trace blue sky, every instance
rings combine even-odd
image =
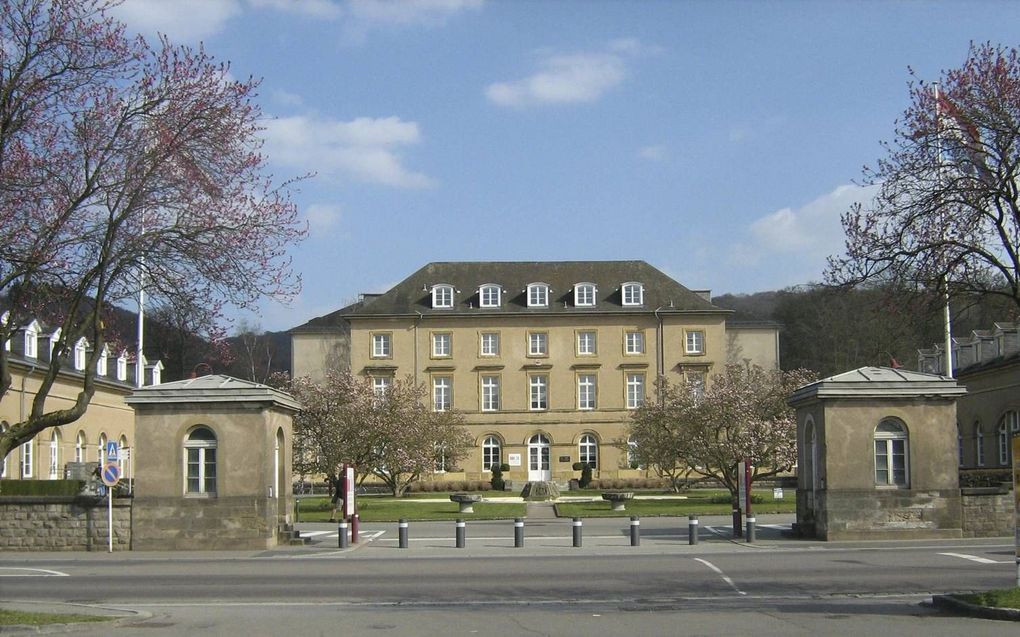
[[[245,317],[265,329],[281,331],[338,308],[365,292],[384,291],[429,261],[644,259],[691,288],[710,288],[715,293],[747,293],[820,280],[827,255],[843,247],[839,215],[872,191],[857,185],[863,165],[881,157],[880,140],[892,138],[895,120],[907,105],[908,67],[928,81],[963,62],[971,40],[1017,46],[1020,32],[1020,2],[695,2],[636,0],[408,0],[401,2],[338,0],[126,0],[116,15],[146,37],[163,32],[179,43],[198,44],[230,65],[234,77],[259,76],[269,166],[278,180],[314,171],[292,196],[310,225],[310,236],[292,255],[305,287],[289,307],[266,302],[260,317]]]

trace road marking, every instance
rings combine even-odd
[[[715,572],[740,595],[747,595],[747,593],[739,589],[732,580],[732,579],[725,575],[722,570],[710,562],[701,558],[694,558],[696,561],[701,563]]]
[[[329,531],[300,531],[300,537],[315,537],[328,534],[331,532]],[[331,537],[337,537],[337,532],[333,532]]]
[[[945,553],[938,553],[942,555],[964,559],[983,564],[1010,564],[1014,561],[999,561],[972,555],[957,553]]]
[[[31,568],[11,567],[0,567],[0,577],[43,577],[56,576],[65,577],[70,576],[66,573],[52,570]],[[28,572],[10,573],[5,571],[26,571]]]

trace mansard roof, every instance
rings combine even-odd
[[[796,405],[812,399],[827,398],[858,399],[883,398],[906,398],[929,397],[948,398],[962,396],[967,390],[954,379],[949,377],[912,371],[900,368],[874,367],[863,367],[810,383],[797,389],[788,399],[789,404]]]

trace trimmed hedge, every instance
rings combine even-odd
[[[81,491],[84,485],[84,481],[76,480],[6,480],[0,480],[0,495],[7,496],[77,496]]]

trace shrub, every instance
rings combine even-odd
[[[499,464],[493,464],[491,468],[492,477],[489,483],[492,489],[500,491],[505,490],[505,481],[503,478],[503,465]]]
[[[581,474],[579,481],[579,487],[583,489],[587,488],[592,481],[592,467],[590,463],[578,463],[582,465]]]
[[[21,496],[77,496],[84,486],[84,482],[79,480],[1,480],[0,485],[0,495],[10,496],[14,495]]]

